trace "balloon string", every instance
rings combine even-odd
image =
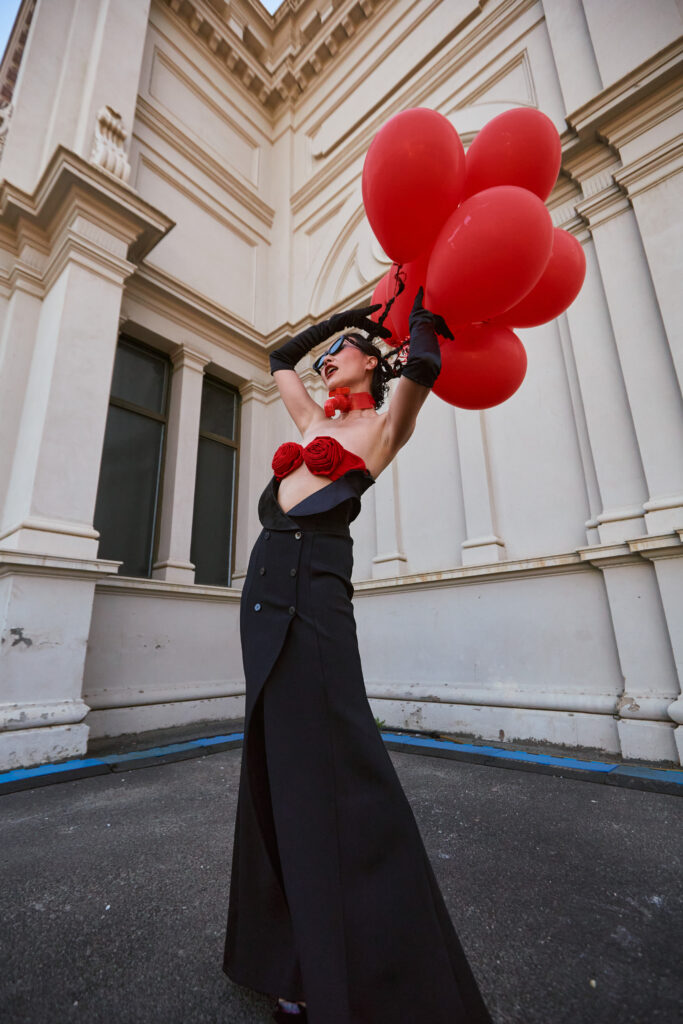
[[[378,320],[378,324],[382,327],[388,315],[392,305],[397,296],[401,294],[405,287],[405,283],[401,271],[404,264],[397,264],[394,276],[395,282],[393,295],[386,304],[383,312]]]

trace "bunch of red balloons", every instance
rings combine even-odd
[[[517,108],[493,118],[478,134],[465,154],[460,138],[448,119],[433,109],[412,108],[395,115],[378,131],[366,155],[362,180],[363,201],[371,227],[393,266],[376,287],[371,301],[384,303],[396,296],[384,324],[393,331],[389,344],[397,345],[409,334],[408,319],[419,286],[425,288],[424,307],[444,317],[455,338],[441,340],[442,370],[432,390],[448,403],[467,409],[485,409],[502,403],[518,390],[526,374],[527,358],[523,344],[511,328],[536,326],[556,318],[573,302],[585,278],[585,257],[580,243],[569,232],[554,228],[545,203],[558,177],[561,159],[561,139],[550,118],[534,108]],[[397,294],[399,274],[405,283],[404,290]]]

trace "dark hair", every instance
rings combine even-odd
[[[371,386],[371,393],[376,403],[375,408],[380,408],[384,402],[390,381],[400,375],[402,367],[398,360],[398,350],[396,350],[397,356],[392,366],[388,359],[374,343],[371,338],[356,332],[344,333],[344,337],[352,341],[354,345],[366,354],[376,356],[378,361],[373,370]]]

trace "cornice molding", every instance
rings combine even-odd
[[[125,295],[138,300],[150,309],[175,322],[181,327],[221,345],[225,346],[226,332],[243,343],[248,343],[249,347],[236,354],[245,355],[250,353],[253,359],[254,345],[263,347],[264,337],[254,326],[190,287],[167,272],[148,263],[138,267],[126,284]]]
[[[188,369],[202,374],[206,366],[211,361],[210,357],[197,351],[183,342],[176,351],[171,354],[171,360],[174,372],[183,369]],[[164,565],[171,564],[175,565],[178,563],[163,563]]]
[[[322,191],[340,178],[341,174],[354,164],[363,160],[371,141],[382,125],[392,116],[407,107],[415,107],[426,103],[433,106],[430,98],[463,67],[472,61],[490,41],[535,4],[538,0],[508,0],[497,5],[489,12],[484,11],[468,17],[443,39],[366,112],[359,121],[352,125],[327,149],[316,154],[317,159],[329,156],[341,143],[345,144],[337,159],[316,171],[291,197],[291,210],[297,214]],[[454,107],[452,96],[444,100],[441,106],[451,110],[462,109],[459,101]]]
[[[302,3],[288,2],[273,15],[249,0],[240,0],[239,4],[222,4],[223,14],[219,13],[220,4],[202,0],[156,0],[172,12],[187,31],[200,40],[250,99],[271,115],[292,104],[337,55],[344,45],[373,14],[375,9],[385,0],[342,0],[336,5],[314,0]],[[286,45],[281,45],[283,36],[289,37]]]
[[[94,574],[104,577],[116,573],[122,562],[102,559],[86,559],[67,556],[58,556],[0,547],[0,577],[20,574],[24,575],[67,578],[86,580],[92,583]]]
[[[44,171],[33,194],[26,193],[5,180],[0,183],[0,222],[17,232],[21,229],[23,222],[36,227],[50,243],[60,220],[64,219],[66,206],[77,201],[78,209],[91,211],[105,230],[125,238],[127,246],[126,258],[133,263],[140,262],[174,225],[173,221],[162,212],[144,200],[133,190],[118,179],[59,144]]]
[[[679,38],[670,45],[633,70],[566,117],[568,125],[581,137],[592,137],[601,133],[611,145],[620,146],[625,141],[661,120],[660,114],[667,116],[681,105],[681,58],[683,54],[683,38]]]
[[[100,578],[94,587],[97,594],[111,596],[128,596],[176,599],[185,601],[189,598],[198,600],[225,603],[239,603],[241,596],[241,590],[236,588],[213,586],[202,584],[192,584],[178,583],[151,578],[128,577],[118,575]]]
[[[618,169],[614,174],[614,178],[630,197],[638,195],[654,187],[677,174],[683,170],[683,132],[677,136],[658,147],[643,157]]]
[[[608,184],[600,191],[574,204],[577,212],[586,222],[592,230],[625,212],[630,208],[629,200],[620,187],[613,182]]]

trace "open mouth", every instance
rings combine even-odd
[[[325,375],[326,379],[328,379],[337,371],[337,367],[330,367],[326,370]]]

